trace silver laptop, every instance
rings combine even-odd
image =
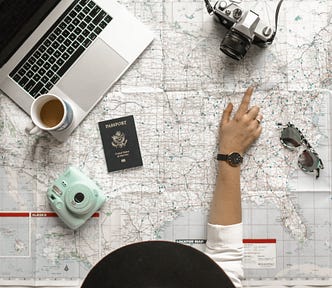
[[[123,7],[114,0],[34,0],[30,1],[14,0],[0,0],[0,89],[18,104],[29,115],[32,101],[41,94],[52,93],[64,98],[73,107],[74,117],[73,123],[66,130],[59,132],[52,132],[52,135],[60,141],[65,141],[88,113],[98,102],[107,91],[144,50],[149,45],[153,38],[152,33]]]

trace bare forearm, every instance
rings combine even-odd
[[[214,193],[213,198],[211,205],[209,222],[212,224],[229,225],[238,223],[242,222],[241,196],[240,187],[240,167],[231,167],[228,163],[224,162],[218,162],[218,174]]]

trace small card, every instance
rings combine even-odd
[[[105,155],[108,172],[141,166],[143,165],[140,150],[135,124],[133,116],[127,116],[125,117],[103,121],[98,123],[99,127],[104,151]]]

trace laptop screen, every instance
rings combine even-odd
[[[0,68],[11,57],[20,46],[36,28],[39,24],[61,0],[31,0],[27,1],[17,0],[0,0]]]

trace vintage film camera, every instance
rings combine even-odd
[[[220,49],[227,55],[236,60],[241,60],[245,55],[252,44],[255,44],[260,47],[266,47],[272,43],[276,34],[278,14],[281,4],[284,0],[280,0],[277,6],[275,17],[275,28],[271,27],[267,24],[263,22],[258,14],[251,10],[245,10],[238,5],[239,1],[228,1],[220,0],[215,3],[213,8],[208,0],[205,0],[206,7],[210,15],[215,15],[222,25],[229,30],[221,42]]]
[[[77,229],[87,221],[103,204],[106,198],[102,192],[95,183],[75,167],[69,167],[53,184],[48,190],[47,193],[48,199],[51,206],[63,222],[72,229]]]

